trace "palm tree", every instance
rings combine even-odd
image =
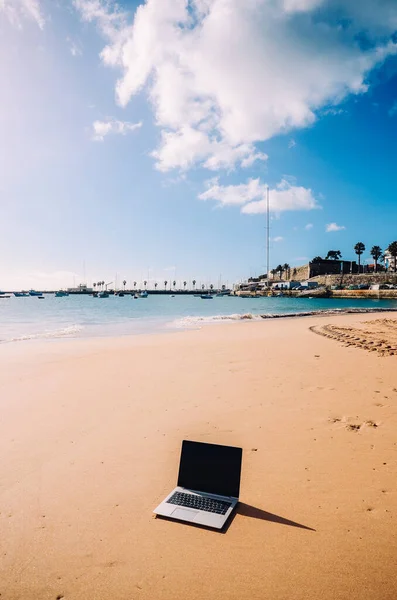
[[[358,261],[359,271],[360,273],[361,256],[364,252],[365,251],[365,247],[364,243],[360,242],[358,242],[354,247],[355,252],[358,256]]]
[[[205,286],[203,283],[202,286],[201,285],[203,292],[205,288]]]
[[[194,280],[192,281],[193,289],[194,290],[195,290],[196,280]]]
[[[277,269],[273,269],[272,268],[271,273],[273,277],[274,280],[276,273],[277,275]]]
[[[125,292],[125,288],[127,281],[126,280],[123,280],[123,286]]]
[[[176,285],[176,281],[175,280],[171,283],[173,283],[173,287],[175,290]]]
[[[168,281],[166,279],[164,282],[165,289],[166,291]]]
[[[97,287],[100,287],[101,285],[101,281],[97,282]]]
[[[276,271],[279,275],[280,280],[282,279],[283,267],[280,263],[276,268]]]
[[[210,284],[210,289],[212,294],[212,292],[214,287],[213,284]]]
[[[147,283],[146,279],[143,283],[144,283],[144,286],[146,290]]]
[[[187,281],[185,281],[183,282],[184,290],[185,292],[186,289]]]
[[[394,273],[396,273],[397,271],[397,241],[393,241],[388,247],[388,251],[394,259]]]
[[[314,263],[318,263],[323,261],[323,258],[321,256],[317,256],[313,258],[311,262]]]
[[[222,291],[225,291],[226,290],[226,286],[224,283],[221,287]]]
[[[134,289],[136,289],[137,282],[135,280],[133,283]]]
[[[286,274],[287,272],[287,276],[289,279],[290,265],[288,263],[285,263],[283,266],[283,270]]]
[[[370,253],[375,263],[375,274],[377,271],[378,262],[382,255],[382,250],[380,246],[373,246],[371,249]]]
[[[95,281],[93,284],[94,290],[96,286],[96,285]]]
[[[154,283],[155,291],[157,289],[158,283],[156,282]]]

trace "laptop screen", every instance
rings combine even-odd
[[[227,496],[239,497],[242,454],[242,448],[196,442],[184,440],[182,444],[180,466],[178,480],[178,486],[198,491]]]

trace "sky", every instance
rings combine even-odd
[[[189,281],[230,284],[266,271],[266,189],[270,188],[270,268],[288,262],[292,267],[339,249],[346,260],[355,259],[353,247],[360,240],[366,245],[363,261],[371,262],[369,251],[374,244],[386,248],[397,236],[397,2],[393,0],[179,0],[56,0],[0,0],[0,289],[53,289],[103,280],[121,285],[121,281]]]

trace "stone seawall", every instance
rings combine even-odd
[[[397,290],[391,290],[381,290],[377,291],[373,290],[334,290],[330,291],[330,298],[349,298],[356,297],[354,298],[373,299],[397,299]]]
[[[345,285],[359,285],[363,284],[367,285],[388,283],[393,284],[397,284],[397,274],[391,272],[386,273],[372,274],[359,274],[353,275],[347,274],[342,276],[340,275],[324,275],[311,278],[310,281],[317,281],[321,285],[329,286],[342,284]]]

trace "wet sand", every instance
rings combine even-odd
[[[10,344],[0,347],[0,599],[56,600],[220,599],[319,600],[395,600],[397,596],[397,432],[397,358],[394,354],[396,315],[351,315],[229,324],[169,335],[113,339]],[[180,445],[183,438],[242,446],[244,450],[240,508],[223,534],[153,517],[152,510],[176,484]]]

